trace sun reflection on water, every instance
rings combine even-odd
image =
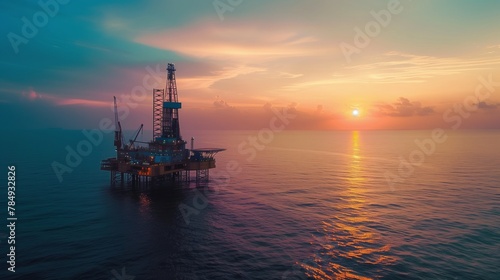
[[[363,158],[359,131],[353,131],[351,137],[351,148],[352,154],[347,165],[349,170],[344,180],[344,189],[338,194],[341,202],[336,207],[336,215],[323,222],[318,234],[321,238],[315,237],[311,245],[320,248],[314,255],[312,264],[302,264],[307,276],[316,279],[376,279],[381,275],[373,275],[373,271],[379,271],[396,260],[388,254],[391,248],[389,244],[383,244],[380,234],[370,227],[377,219],[376,215],[367,210],[367,206],[366,179],[363,172]],[[369,275],[366,271],[368,266],[371,266]]]

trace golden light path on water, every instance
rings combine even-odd
[[[335,215],[327,221],[323,221],[321,229],[326,238],[316,239],[324,244],[311,244],[318,245],[323,249],[314,256],[314,265],[302,264],[308,277],[315,279],[376,279],[378,275],[363,275],[362,269],[355,269],[351,267],[360,267],[374,265],[383,267],[392,263],[396,260],[386,253],[391,249],[388,244],[383,244],[379,234],[366,225],[377,220],[376,215],[367,210],[367,197],[365,183],[366,179],[363,169],[363,158],[361,150],[360,135],[358,131],[352,131],[351,142],[352,153],[349,159],[349,170],[344,183],[345,189],[338,194],[342,198]]]

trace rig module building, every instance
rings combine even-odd
[[[132,185],[165,181],[178,181],[182,180],[189,181],[191,172],[196,172],[196,183],[207,182],[209,178],[209,170],[216,167],[215,162],[215,155],[226,149],[212,148],[194,149],[194,138],[191,138],[191,149],[186,149],[186,143],[181,136],[178,110],[182,108],[178,99],[174,64],[168,62],[167,69],[167,78],[166,89],[153,89],[153,140],[149,142],[143,142],[137,141],[137,137],[143,128],[142,124],[132,140],[127,145],[124,141],[121,124],[118,118],[116,98],[114,98],[115,122],[114,146],[116,147],[116,157],[106,159],[101,162],[101,170],[110,171],[110,180],[112,185],[128,183]],[[137,144],[137,143],[146,144],[147,146]]]

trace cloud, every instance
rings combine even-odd
[[[295,74],[284,72],[279,72],[279,76],[281,77],[293,79],[296,78],[301,77],[304,75],[302,74]]]
[[[42,98],[42,95],[36,92],[33,88],[29,88],[29,90],[21,92],[21,96],[25,99],[26,99],[30,101],[34,101]]]
[[[488,110],[496,110],[500,105],[500,103],[497,103],[489,104],[483,101],[477,104],[479,109]]]
[[[430,115],[436,113],[432,107],[425,106],[427,107],[422,106],[420,102],[411,102],[408,98],[400,97],[397,102],[390,104],[378,104],[374,106],[377,110],[373,115],[383,117],[383,116],[398,117],[423,116]]]
[[[79,105],[83,106],[100,107],[110,107],[111,102],[100,101],[94,100],[81,99],[73,98],[59,98],[55,103],[55,104],[60,106]]]
[[[424,82],[430,78],[437,76],[452,75],[477,70],[481,70],[494,69],[500,65],[500,57],[496,56],[475,58],[441,57],[425,56],[395,52],[387,52],[384,57],[384,61],[375,62],[351,67],[347,68],[359,72],[366,72],[370,73],[367,77],[371,82],[382,83],[415,83]]]
[[[242,20],[229,24],[220,25],[220,23],[204,20],[189,25],[165,30],[138,36],[134,41],[139,43],[156,48],[173,51],[189,57],[206,58],[221,60],[253,62],[271,60],[286,57],[296,57],[313,56],[327,51],[331,55],[331,48],[327,48],[312,35],[305,35],[304,27],[284,25],[274,22],[247,22]]]
[[[35,102],[37,101],[47,103],[52,105],[61,106],[67,106],[76,105],[94,107],[110,107],[110,102],[77,98],[66,98],[49,94],[43,93],[43,94],[36,91],[32,88],[30,88],[26,91],[21,91],[21,97],[31,102]]]
[[[341,71],[335,70],[334,74],[310,76],[315,78],[303,79],[297,79],[297,82],[286,84],[281,89],[287,91],[298,91],[315,87],[322,87],[343,84],[403,84],[423,83],[434,77],[455,75],[468,72],[497,69],[500,65],[500,56],[494,53],[487,56],[469,57],[470,58],[425,56],[396,52],[392,51],[387,53],[381,57],[375,62],[366,62],[360,65],[346,66]]]
[[[485,48],[489,49],[500,49],[500,44],[496,45],[490,45]]]
[[[184,89],[204,89],[212,87],[216,83],[223,80],[226,80],[240,76],[253,73],[266,71],[266,69],[257,67],[253,67],[241,65],[242,66],[227,67],[209,72],[207,75],[200,76],[182,77],[178,78],[178,82],[180,87]]]
[[[231,106],[225,101],[221,99],[217,98],[218,99],[214,101],[213,104],[215,108],[234,108]]]

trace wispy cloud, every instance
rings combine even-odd
[[[282,77],[293,79],[296,78],[301,77],[304,75],[302,74],[295,74],[284,72],[279,72],[279,76]]]
[[[234,61],[256,62],[286,57],[297,57],[318,55],[318,51],[322,50],[331,52],[332,48],[327,48],[320,43],[318,39],[311,35],[302,35],[307,33],[301,32],[300,27],[284,26],[269,22],[251,23],[242,21],[226,25],[209,21],[199,21],[190,25],[144,35],[135,38],[136,42],[157,48],[176,52],[191,57],[218,59]]]
[[[487,46],[487,49],[500,49],[500,44],[496,45],[491,45]]]
[[[477,71],[484,70],[492,70],[500,67],[500,56],[496,55],[469,57],[471,58],[425,56],[401,53],[397,52],[388,52],[376,61],[352,66],[348,66],[334,74],[327,76],[318,77],[317,79],[310,79],[306,81],[301,81],[284,86],[283,90],[299,90],[319,86],[342,84],[356,84],[365,83],[370,84],[423,83],[436,76],[445,76]]]
[[[79,106],[100,107],[110,107],[110,102],[94,100],[75,98],[66,98],[49,94],[44,93],[40,93],[36,91],[32,88],[28,88],[30,89],[21,92],[21,97],[25,100],[32,102],[40,101],[49,103],[53,105],[60,106]]]
[[[109,107],[111,103],[109,102],[92,100],[80,99],[67,99],[59,98],[55,103],[56,105],[63,106],[78,105],[83,106],[102,107]]]
[[[265,71],[267,70],[264,68],[254,67],[243,65],[238,66],[230,67],[225,67],[219,70],[212,71],[206,75],[201,76],[181,77],[179,79],[179,86],[185,89],[204,89],[209,88],[215,84],[216,82],[236,77],[247,74]]]
[[[380,83],[423,82],[435,76],[440,76],[457,74],[471,71],[493,69],[500,64],[500,56],[467,58],[449,57],[439,57],[415,55],[396,52],[389,52],[383,57],[384,61],[377,62],[355,66],[347,68],[352,70],[366,73],[370,73],[367,77],[373,82]]]

